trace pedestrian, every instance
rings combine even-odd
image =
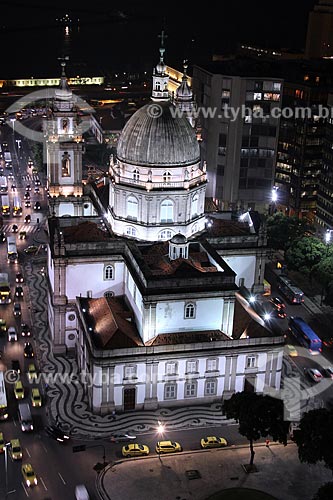
[[[269,447],[270,441],[269,439],[266,439],[265,443],[266,447]]]

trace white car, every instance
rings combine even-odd
[[[15,327],[12,326],[8,328],[8,342],[17,341],[17,332]]]
[[[314,368],[307,368],[306,367],[305,372],[312,380],[316,382],[320,382],[323,378],[323,376],[321,372],[318,369]]]

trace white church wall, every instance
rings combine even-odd
[[[157,334],[162,333],[174,332],[188,330],[200,330],[221,329],[223,314],[223,298],[195,299],[188,298],[187,300],[178,301],[158,302],[156,309],[156,330]],[[194,318],[185,319],[185,305],[192,302],[196,308]]]
[[[142,330],[142,309],[141,311],[142,303],[142,296],[135,283],[130,272],[126,267],[125,278],[125,290],[124,292],[131,307],[135,317],[136,325],[140,334],[141,334]]]
[[[58,211],[58,215],[59,217],[66,216],[74,216],[74,204],[72,203],[60,203],[59,206]]]
[[[115,295],[120,295],[124,293],[123,281],[124,267],[123,262],[104,261],[106,262],[88,262],[84,264],[71,264],[66,269],[66,281],[67,287],[66,294],[69,299],[72,300],[77,296],[87,296],[87,292],[91,291],[94,298],[102,297],[106,291],[113,291]],[[112,265],[114,268],[114,279],[108,280],[104,280],[104,271],[105,265]]]
[[[233,271],[237,273],[236,279],[236,283],[239,287],[240,283],[240,279],[244,279],[244,286],[250,289],[255,281],[255,272],[256,258],[254,255],[224,256],[222,252],[218,250],[218,252]]]

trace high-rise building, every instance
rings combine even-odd
[[[307,58],[333,57],[333,0],[319,0],[319,4],[315,6],[313,11],[309,15],[308,25],[305,54]]]
[[[192,82],[202,128],[202,159],[207,162],[207,174],[208,182],[206,196],[211,198],[219,209],[237,211],[251,209],[263,212],[268,210],[273,183],[277,149],[279,122],[279,117],[275,117],[272,109],[280,107],[282,90],[282,79],[264,75],[262,69],[251,60],[245,61],[235,61],[208,64],[204,67],[194,66]]]

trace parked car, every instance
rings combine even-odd
[[[223,447],[227,446],[227,441],[225,438],[221,437],[211,436],[207,436],[209,437],[202,438],[200,442],[201,448],[216,448]]]
[[[182,451],[182,449],[181,445],[177,442],[169,441],[170,440],[166,441],[161,441],[157,442],[156,447],[155,449],[157,454],[167,453],[178,452]]]
[[[114,443],[123,442],[134,440],[136,439],[136,436],[134,435],[129,434],[125,433],[116,433],[111,436],[111,442],[116,442]]]
[[[136,443],[132,443],[130,444],[124,445],[122,448],[122,455],[125,457],[134,457],[138,456],[147,455],[149,454],[149,447],[146,445],[144,445]]]
[[[67,442],[70,438],[70,436],[61,430],[58,426],[54,425],[50,425],[45,427],[45,430],[48,436],[58,441],[59,442],[63,443]]]
[[[284,309],[286,306],[284,302],[278,297],[274,296],[269,299],[269,302],[275,306],[276,308],[280,309]]]
[[[315,368],[305,368],[305,372],[312,380],[316,382],[320,382],[323,378],[323,376],[319,370]]]
[[[24,345],[24,357],[30,358],[34,357],[34,353],[32,344],[30,342],[26,342]]]

